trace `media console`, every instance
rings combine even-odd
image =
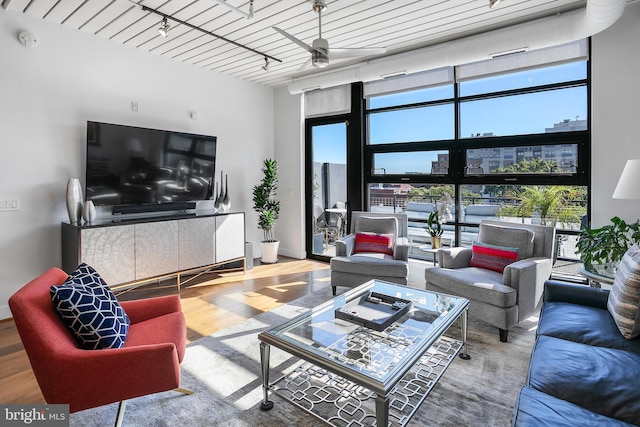
[[[181,274],[192,273],[198,270],[205,270],[236,261],[242,262],[243,270],[246,269],[245,256],[245,217],[243,212],[221,214],[198,212],[193,215],[173,217],[138,218],[125,221],[115,222],[110,218],[83,225],[62,224],[62,268],[70,274],[80,263],[84,262],[94,267],[112,289],[134,286],[140,283],[167,277],[177,277],[178,287],[181,283]]]

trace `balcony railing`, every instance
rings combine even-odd
[[[466,206],[475,205],[497,205],[502,208],[517,207],[522,201],[513,198],[495,197],[475,197],[462,197],[462,209],[457,223],[455,219],[446,223],[451,227],[445,233],[443,241],[445,246],[451,245],[462,246],[470,245],[477,235],[477,229],[480,219],[467,220],[464,214]],[[579,263],[579,256],[575,253],[578,232],[581,226],[581,221],[562,222],[552,219],[545,219],[535,215],[526,217],[502,215],[498,213],[494,219],[522,223],[552,223],[556,228],[556,255],[558,260],[564,260],[563,265],[569,265],[568,271],[577,271],[577,267],[568,264]],[[407,202],[428,203],[439,204],[441,196],[431,196],[417,197],[400,193],[396,193],[391,189],[370,189],[370,209],[373,211],[398,213],[407,211]],[[433,255],[420,249],[430,245],[430,238],[425,230],[427,221],[423,218],[410,218],[412,225],[409,235],[411,244],[410,256],[414,258],[431,260]],[[563,201],[568,208],[586,213],[586,200],[581,200]],[[461,242],[455,242],[456,226],[460,231]],[[450,205],[451,212],[455,213],[455,207]],[[424,227],[419,225],[424,222]]]

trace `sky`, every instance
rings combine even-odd
[[[498,136],[540,133],[565,119],[587,120],[587,89],[583,86],[508,97],[500,97],[460,103],[460,136],[466,138],[478,133],[491,133]],[[370,144],[454,139],[454,104],[448,104],[397,111],[390,111],[370,114],[369,125]],[[577,62],[540,69],[535,69],[463,82],[459,84],[460,96],[465,96],[587,78],[585,62]],[[313,127],[314,160],[318,162],[346,163],[346,127],[343,123]],[[369,100],[369,108],[378,108],[453,97],[453,85],[439,87],[377,97]],[[437,159],[437,152],[401,153],[377,157],[376,161],[386,160],[383,165],[386,173],[402,173],[414,171],[428,171],[432,161]]]

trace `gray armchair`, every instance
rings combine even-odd
[[[350,228],[350,234],[335,242],[337,255],[330,260],[331,272],[331,283],[334,296],[337,286],[355,287],[372,279],[378,279],[403,285],[408,285],[408,259],[409,247],[407,235],[407,214],[379,213],[353,211],[349,222]],[[391,236],[393,254],[386,254],[375,252],[356,252],[356,233],[364,233],[387,234]]]
[[[553,254],[556,230],[552,227],[485,220],[480,223],[477,241],[485,244],[518,249],[518,260],[506,266],[502,272],[469,265],[472,258],[472,248],[461,248],[441,249],[438,253],[438,267],[427,268],[425,272],[426,290],[464,297],[470,300],[469,314],[499,328],[500,340],[506,343],[508,336],[508,329],[516,325],[534,313],[541,300],[545,280],[549,279],[553,264]]]

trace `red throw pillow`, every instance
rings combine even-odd
[[[393,255],[393,250],[392,235],[386,234],[364,233],[356,233],[355,242],[355,247],[354,252],[357,253],[369,252],[380,253],[391,255]]]
[[[483,268],[495,271],[502,273],[506,266],[518,260],[519,253],[517,248],[504,247],[486,244],[478,242],[474,242],[472,246],[472,257],[469,264],[471,266]]]

